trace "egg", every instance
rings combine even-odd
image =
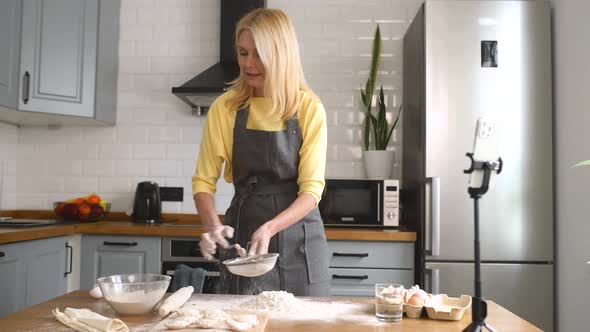
[[[100,287],[96,286],[89,292],[90,296],[94,298],[99,299],[103,297],[102,291],[101,291]]]
[[[424,301],[420,296],[419,294],[414,294],[414,295],[410,297],[410,299],[406,302],[410,305],[417,306],[422,306],[424,305]]]
[[[420,296],[420,297],[424,302],[429,297],[427,292],[421,289],[418,289],[416,293],[416,294]]]

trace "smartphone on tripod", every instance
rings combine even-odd
[[[485,117],[480,117],[477,121],[474,139],[473,152],[473,161],[490,162],[494,163],[498,161],[499,156],[498,151],[496,130],[492,121]],[[483,169],[476,169],[470,174],[469,183],[469,187],[478,188],[482,186],[484,171]],[[493,176],[490,177],[489,188],[491,188],[493,184]]]

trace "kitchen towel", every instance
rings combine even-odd
[[[119,319],[113,319],[103,316],[85,308],[81,309],[70,308],[66,308],[63,313],[57,307],[52,311],[54,316],[58,321],[67,326],[72,328],[77,331],[86,332],[128,332],[129,329],[124,322]]]
[[[171,292],[175,292],[179,289],[188,286],[193,286],[194,290],[194,293],[202,293],[205,278],[207,271],[201,268],[192,268],[183,264],[181,264],[175,267],[175,273],[172,279],[172,284],[169,290]]]

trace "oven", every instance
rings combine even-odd
[[[200,252],[198,238],[180,237],[162,237],[162,274],[171,276],[174,279],[174,273],[177,265],[183,264],[193,268],[202,268],[207,271],[203,287],[203,293],[210,294],[217,293],[217,289],[219,281],[219,261],[215,259],[213,260],[207,260],[203,258]]]

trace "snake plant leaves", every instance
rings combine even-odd
[[[580,162],[572,166],[572,167],[585,166],[589,166],[590,164],[590,160],[587,160]]]

